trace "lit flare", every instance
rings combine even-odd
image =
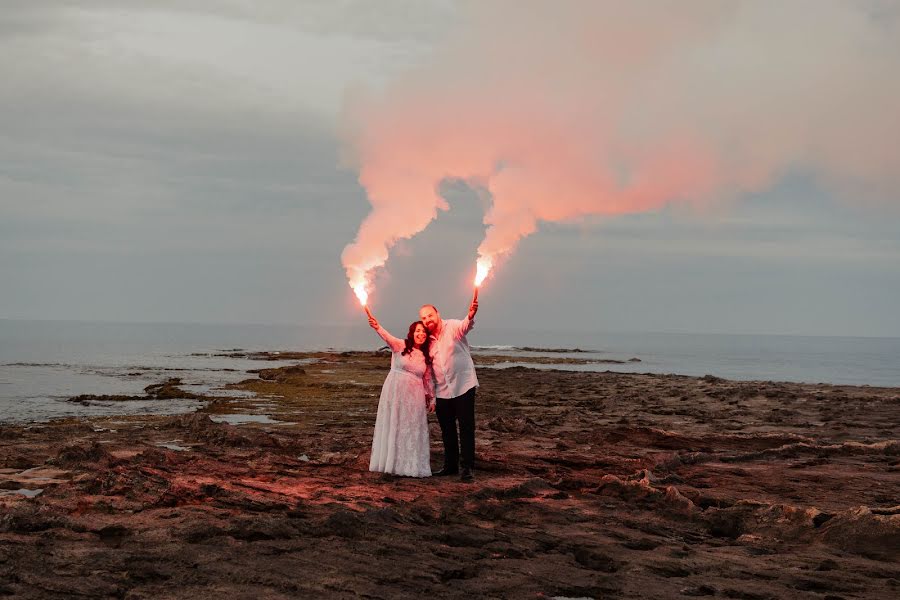
[[[351,285],[362,307],[367,307],[368,292],[367,292],[363,283],[360,283],[355,285]]]
[[[476,287],[480,286],[488,275],[492,267],[492,263],[491,259],[482,257],[478,259],[477,263],[476,272],[474,283]]]

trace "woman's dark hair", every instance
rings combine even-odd
[[[421,345],[421,350],[425,358],[425,362],[427,366],[431,366],[432,360],[429,350],[430,348],[430,339],[427,329],[422,321],[414,321],[409,327],[407,336],[405,340],[405,348],[400,354],[405,356],[410,353],[414,347],[414,333],[417,326],[421,325],[426,334],[425,342]]]

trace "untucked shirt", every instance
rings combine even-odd
[[[435,382],[436,396],[440,398],[453,398],[462,395],[470,389],[479,385],[476,376],[475,369],[466,335],[474,326],[474,320],[467,317],[462,320],[448,319],[443,321],[442,329],[439,337],[432,335],[430,352],[433,360],[433,370]]]

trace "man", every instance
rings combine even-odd
[[[441,428],[444,451],[444,467],[433,475],[437,476],[459,475],[462,481],[474,481],[475,429],[475,395],[478,384],[466,334],[474,327],[474,318],[478,308],[478,301],[474,299],[464,320],[443,320],[434,305],[422,305],[419,315],[430,335],[435,387],[437,417]],[[459,433],[457,438],[457,420],[459,424]]]

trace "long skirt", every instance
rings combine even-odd
[[[431,476],[429,436],[424,388],[421,379],[406,371],[395,369],[391,369],[384,383],[379,402],[373,438],[369,470],[406,476],[419,477]]]

